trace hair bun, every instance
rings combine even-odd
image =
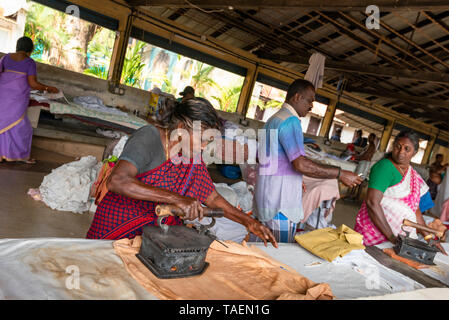
[[[172,120],[173,116],[176,111],[176,110],[180,103],[174,99],[172,98],[165,97],[161,97],[159,102],[159,106],[158,111],[156,116],[156,120],[162,125],[165,126],[169,126]]]

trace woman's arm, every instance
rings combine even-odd
[[[393,243],[396,243],[396,238],[393,233],[386,219],[385,215],[381,206],[381,201],[383,197],[383,193],[377,189],[369,188],[368,187],[368,191],[366,201],[369,216],[376,227],[384,234],[387,239]]]
[[[28,82],[31,88],[35,90],[43,91],[47,91],[51,93],[57,93],[60,91],[56,88],[51,86],[47,86],[37,81],[37,76],[35,75],[31,75],[33,76],[28,76]]]
[[[243,225],[248,229],[248,231],[253,233],[263,240],[266,246],[268,241],[270,241],[274,247],[278,248],[275,238],[269,229],[258,221],[243,213],[234,207],[228,202],[220,195],[214,190],[205,203],[207,207],[214,208],[220,208],[224,210],[225,217]]]
[[[203,217],[203,209],[200,202],[194,198],[183,196],[171,191],[150,186],[142,182],[135,178],[138,173],[138,169],[131,163],[125,160],[119,160],[108,179],[106,185],[109,191],[138,200],[143,200],[176,205],[185,213],[185,219],[192,220],[198,217],[201,221]]]

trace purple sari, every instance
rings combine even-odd
[[[29,103],[30,91],[30,87],[28,83],[28,73],[5,68],[4,63],[4,59],[8,56],[4,56],[0,61],[0,160],[14,161],[21,160],[28,160],[30,155],[33,130],[27,116],[27,110]]]

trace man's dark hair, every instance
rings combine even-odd
[[[403,130],[397,135],[394,141],[395,142],[399,140],[401,138],[408,138],[412,143],[416,153],[419,149],[419,136],[415,131],[411,130]]]
[[[309,81],[304,79],[298,79],[296,80],[290,84],[287,90],[286,100],[290,99],[297,93],[303,94],[306,90],[310,88],[314,90],[315,90],[315,88],[313,84]]]
[[[16,45],[16,52],[22,51],[27,53],[31,53],[33,51],[34,47],[33,41],[28,37],[25,36],[18,39]]]
[[[362,129],[358,129],[356,132],[356,134],[362,136],[363,132],[363,130]]]
[[[443,158],[443,154],[438,154],[437,153],[436,158]]]
[[[210,102],[206,99],[200,97],[196,97],[183,102],[181,102],[171,99],[167,99],[164,109],[159,119],[160,124],[168,128],[173,129],[180,121],[188,128],[193,128],[193,121],[201,121],[202,128],[215,128],[220,130],[222,125],[217,112]]]

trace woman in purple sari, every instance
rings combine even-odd
[[[36,72],[36,63],[30,57],[34,46],[32,40],[27,37],[22,37],[17,41],[16,52],[5,55],[0,61],[0,163],[4,160],[9,161],[19,161],[32,164],[36,162],[34,159],[30,159],[31,144],[33,132],[31,125],[27,117],[27,109],[29,104],[30,92],[31,89],[56,93],[60,90],[56,88],[44,85],[37,81]]]

